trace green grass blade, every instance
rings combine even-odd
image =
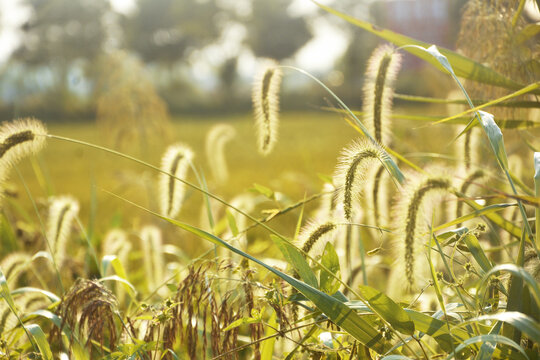
[[[457,76],[484,83],[511,89],[519,89],[524,86],[483,65],[471,59],[445,48],[440,51],[454,64],[455,70]],[[401,46],[414,44],[420,47],[427,47],[431,45],[415,39],[386,29],[383,29],[368,22],[360,20],[355,18],[312,0],[318,6],[326,11],[339,17],[346,21],[396,45]],[[448,70],[445,66],[422,51],[416,48],[408,47],[405,50],[418,57],[430,63],[441,71]]]
[[[483,344],[482,345],[478,354],[475,359],[476,360],[490,360],[493,358],[493,354],[496,348],[494,344],[487,342]],[[497,322],[490,331],[489,334],[491,334],[495,335],[499,334],[502,324],[501,322]]]
[[[432,230],[435,232],[445,229],[454,225],[462,223],[469,220],[495,212],[499,211],[503,209],[511,206],[515,206],[515,204],[495,204],[484,207],[481,208],[470,213],[455,219],[451,221],[438,226]]]
[[[459,327],[464,326],[471,323],[485,321],[495,321],[507,323],[513,326],[518,329],[536,343],[540,344],[540,326],[536,320],[520,312],[512,311],[506,311],[506,312],[481,316],[469,319],[455,326]]]
[[[295,248],[289,243],[285,241],[279,237],[272,234],[270,236],[272,240],[276,245],[281,252],[288,263],[293,266],[296,271],[302,280],[311,286],[317,289],[319,288],[318,282],[314,272],[313,271],[302,254]]]
[[[502,102],[527,93],[535,91],[540,87],[540,82],[536,82],[525,87],[515,92],[510,94],[477,106],[460,113],[447,117],[436,122],[433,124],[438,124],[442,123],[471,114],[473,114],[481,109],[498,104]]]
[[[457,104],[468,105],[468,102],[466,100],[456,99],[440,98],[421,96],[412,95],[404,94],[400,94],[394,93],[394,99],[405,100],[405,101],[426,103],[437,104]],[[516,101],[506,102],[505,100],[498,102],[489,104],[488,106],[495,107],[527,108],[540,108],[540,102],[536,101]],[[471,101],[474,103],[480,103],[482,106],[490,101],[483,99],[472,99]]]
[[[511,129],[531,129],[540,127],[540,122],[526,119],[497,119],[496,122],[500,128]],[[393,113],[389,116],[393,119],[410,120],[416,121],[429,122],[434,124],[440,121],[442,116],[417,115],[413,114]],[[449,120],[444,124],[460,124],[465,125],[470,123],[470,116],[467,117],[457,117]],[[327,107],[320,108],[327,111],[344,114],[344,110]],[[352,110],[354,114],[359,117],[363,117],[364,113],[363,111]],[[472,128],[475,125],[471,125]]]
[[[512,340],[506,337],[499,335],[491,334],[486,335],[481,335],[474,337],[468,339],[464,341],[458,346],[456,348],[455,352],[450,353],[446,359],[448,360],[452,359],[457,356],[455,355],[471,345],[478,343],[483,343],[487,342],[501,344],[509,346],[519,351],[520,355],[521,353],[525,359],[529,359],[527,355],[521,347],[516,343]]]
[[[373,308],[397,331],[412,336],[415,331],[415,325],[405,310],[402,308],[390,298],[372,287],[364,285],[359,285],[359,291],[366,299]]]
[[[531,293],[535,299],[536,303],[540,305],[540,286],[538,282],[523,268],[512,264],[502,264],[494,267],[483,276],[479,284],[477,294],[481,294],[483,290],[487,283],[489,277],[499,272],[507,272],[511,273],[514,277],[518,277],[528,284],[532,291]],[[480,299],[480,296],[476,297]]]
[[[325,246],[321,260],[321,263],[334,274],[339,277],[341,276],[341,272],[340,268],[339,259],[334,247],[331,242],[327,242]],[[328,294],[333,294],[339,290],[340,285],[328,271],[322,269],[320,272],[320,290]]]
[[[340,301],[320,291],[315,288],[284,273],[272,267],[244,252],[234,247],[216,236],[209,233],[203,230],[179,221],[161,216],[156,215],[172,224],[214,244],[224,247],[233,252],[243,257],[256,263],[281,278],[299,291],[307,298],[332,321],[346,331],[357,340],[368,347],[379,353],[383,353],[390,348],[388,343],[384,342],[380,333],[346,305]]]
[[[278,324],[277,321],[277,315],[274,310],[268,321],[268,325],[265,332],[265,337],[271,337],[266,340],[262,341],[261,346],[261,360],[272,360],[272,355],[273,357],[275,343],[277,339],[275,336],[271,336],[277,333]]]
[[[340,98],[329,88],[322,82],[314,76],[307,72],[301,69],[291,66],[281,66],[281,68],[286,68],[294,70],[299,72],[305,75],[313,80],[327,91],[338,103],[341,107],[352,119],[357,129],[372,142],[379,146],[368,130],[358,118]],[[385,155],[382,160],[382,164],[395,180],[397,180],[400,184],[404,182],[405,178],[403,174],[397,165],[391,157],[387,154],[387,150],[383,147],[383,151]]]
[[[534,152],[534,166],[535,172],[534,174],[535,192],[536,197],[540,198],[540,152]],[[536,247],[540,249],[540,207],[536,207],[535,212],[536,220]]]
[[[21,287],[23,288],[19,288],[12,291],[11,292],[12,295],[22,294],[29,293],[39,293],[43,295],[48,298],[53,303],[60,302],[60,298],[54,294],[48,291],[42,289],[30,287]]]
[[[522,232],[520,228],[511,222],[506,220],[501,216],[495,212],[490,212],[485,214],[486,217],[502,229],[506,231],[514,236],[519,239],[522,237]],[[483,209],[483,206],[479,205],[473,200],[467,199],[465,195],[459,193],[455,193],[461,200],[474,209],[479,210]]]
[[[32,335],[38,347],[40,352],[43,359],[50,360],[54,359],[48,342],[45,335],[39,325],[33,324],[28,324],[30,325],[25,325],[25,329]]]
[[[492,263],[490,262],[482,248],[476,236],[471,233],[469,233],[462,237],[462,241],[464,242],[471,253],[473,257],[481,268],[485,273],[489,272],[493,267]]]
[[[28,315],[30,317],[34,316],[38,316],[46,319],[52,322],[57,328],[62,330],[62,332],[70,342],[75,360],[86,360],[90,358],[88,353],[81,344],[76,334],[72,332],[68,325],[64,323],[60,317],[50,311],[41,309],[33,312]]]

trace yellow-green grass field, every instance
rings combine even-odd
[[[195,154],[194,164],[206,178],[209,191],[228,201],[239,194],[248,193],[255,182],[282,193],[293,203],[322,190],[324,176],[331,176],[342,148],[359,136],[338,114],[327,113],[289,112],[281,115],[279,139],[274,151],[265,158],[257,152],[255,131],[251,113],[240,116],[202,118],[196,117],[175,118],[168,136],[149,143],[154,144],[143,151],[137,144],[122,151],[157,166],[166,147],[176,141],[190,145]],[[20,172],[39,208],[42,216],[46,216],[46,198],[50,195],[72,195],[80,201],[80,220],[97,239],[111,227],[118,226],[129,229],[135,229],[148,223],[160,223],[157,218],[112,195],[108,191],[154,211],[159,211],[157,187],[158,172],[107,152],[51,138],[45,149],[32,161],[26,160],[19,165]],[[395,126],[396,138],[401,140],[391,146],[421,165],[436,162],[428,157],[419,157],[416,153],[451,154],[455,128],[447,125],[424,127],[425,123],[396,121]],[[236,136],[225,148],[230,178],[226,183],[218,184],[212,177],[205,154],[205,137],[209,129],[217,123],[230,123],[236,130]],[[107,146],[106,137],[93,122],[82,123],[52,124],[48,126],[50,133]],[[197,226],[206,227],[208,223],[202,194],[190,188],[179,216],[181,220]],[[38,224],[22,182],[15,171],[10,178],[19,199],[10,204],[21,204],[27,213],[28,222]],[[289,236],[293,236],[300,209],[271,222],[273,226]],[[261,205],[254,216],[263,217],[260,209],[272,209],[281,206],[269,200]],[[211,202],[218,218],[223,216],[223,209],[215,202]],[[416,109],[412,113],[433,113],[436,109]],[[187,180],[197,184],[197,179],[190,169]],[[196,250],[200,240],[193,244],[185,243],[187,249]],[[308,211],[314,208],[314,203],[307,207]]]
[[[323,182],[318,174],[331,176],[341,149],[357,136],[356,132],[338,115],[326,113],[286,113],[281,116],[279,140],[275,149],[268,157],[262,157],[257,151],[254,125],[251,113],[243,116],[203,118],[175,118],[168,139],[160,139],[143,152],[136,145],[122,151],[159,166],[161,156],[167,145],[180,141],[190,146],[195,154],[194,164],[206,177],[209,191],[227,200],[247,191],[256,183],[280,192],[296,201],[321,190]],[[42,212],[46,214],[45,200],[48,195],[72,195],[80,201],[80,220],[99,234],[114,226],[136,227],[145,222],[157,222],[156,218],[107,193],[109,191],[152,210],[158,211],[157,194],[157,184],[158,174],[153,170],[106,152],[56,139],[49,139],[46,148],[32,161],[26,160],[18,166],[24,180]],[[225,148],[230,178],[226,183],[219,184],[214,181],[208,168],[205,150],[205,137],[209,129],[217,123],[230,123],[238,134]],[[52,124],[47,126],[50,133],[107,146],[107,142],[94,123]],[[197,191],[188,190],[187,199],[178,218],[196,225],[205,223],[203,211],[203,198]],[[29,217],[36,218],[22,183],[15,171],[11,176],[11,182],[17,191],[18,203],[24,204]],[[197,184],[193,171],[189,171],[188,180]],[[288,225],[296,223],[294,217],[289,216]],[[266,207],[271,208],[277,206],[269,201]]]

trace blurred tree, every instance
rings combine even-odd
[[[137,0],[138,10],[130,16],[126,16],[123,22],[126,47],[139,54],[145,62],[155,62],[168,65],[174,64],[180,60],[185,60],[192,50],[199,49],[215,41],[221,33],[219,22],[220,9],[214,0],[205,1],[181,0]]]
[[[52,90],[50,94],[56,103],[48,106],[58,106],[63,109],[70,106],[72,95],[69,90],[68,75],[71,67],[76,60],[83,60],[83,64],[91,64],[96,57],[101,53],[107,37],[107,31],[103,16],[111,10],[109,0],[23,0],[20,4],[30,9],[30,18],[20,27],[21,37],[20,44],[12,56],[15,60],[19,61],[32,68],[48,68],[52,73]]]
[[[291,2],[288,0],[253,0],[252,5],[252,15],[250,19],[246,20],[247,34],[246,43],[253,52],[255,56],[271,58],[280,61],[292,56],[304,45],[311,39],[313,35],[308,26],[306,19],[301,17],[293,17],[287,12],[288,6]]]

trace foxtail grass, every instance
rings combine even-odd
[[[32,260],[30,255],[22,252],[15,252],[11,253],[3,258],[0,264],[0,268],[1,268],[9,284],[12,285],[16,284],[18,279],[26,272],[31,265]]]
[[[148,279],[148,286],[151,291],[163,280],[164,274],[165,263],[163,255],[162,234],[160,229],[151,225],[147,225],[141,229],[139,234],[141,242],[141,248],[144,254],[143,261],[147,279]]]
[[[70,196],[59,196],[50,198],[47,232],[47,238],[52,244],[54,254],[52,255],[60,267],[66,256],[68,242],[72,229],[73,223],[79,211],[79,205],[77,200]]]
[[[343,205],[345,217],[348,221],[352,221],[353,215],[353,199],[359,194],[362,189],[362,183],[361,179],[365,178],[367,173],[377,161],[382,163],[386,158],[384,151],[377,145],[364,139],[361,139],[354,142],[349,146],[343,150],[336,166],[335,177],[336,182],[340,187],[339,196]]]
[[[411,179],[404,188],[404,193],[399,197],[396,209],[396,216],[399,228],[398,233],[399,238],[396,244],[397,252],[397,260],[398,268],[397,273],[405,276],[406,282],[410,291],[415,288],[416,278],[421,275],[420,267],[421,260],[423,257],[420,252],[422,242],[419,235],[422,218],[421,214],[424,206],[429,199],[434,195],[438,193],[447,193],[452,191],[452,185],[451,181],[448,177],[435,175],[430,175],[415,179],[411,174]]]
[[[401,64],[401,56],[393,46],[385,44],[376,48],[369,60],[366,75],[363,91],[363,103],[364,121],[376,141],[382,144],[388,144],[391,131],[391,113],[394,83]]]
[[[301,244],[301,248],[304,253],[311,254],[317,253],[318,254],[322,253],[322,249],[323,249],[326,242],[331,237],[332,233],[337,227],[336,222],[329,221],[320,224],[318,223],[311,223],[305,226],[300,233],[299,238]]]
[[[205,147],[208,164],[211,172],[216,182],[223,183],[227,181],[229,176],[224,148],[226,144],[234,138],[236,134],[234,127],[228,124],[217,124],[210,129],[206,137]]]
[[[185,185],[176,178],[184,179],[187,175],[187,171],[194,156],[192,151],[188,146],[178,143],[168,147],[162,158],[161,169],[165,172],[160,175],[159,187],[160,199],[160,209],[162,214],[168,217],[173,218],[177,217],[180,211],[185,192]],[[167,175],[172,174],[173,176]]]
[[[277,140],[279,121],[279,91],[282,75],[282,71],[275,62],[271,62],[261,73],[258,77],[253,86],[252,99],[254,109],[257,133],[258,151],[265,156],[269,154],[273,149]]]

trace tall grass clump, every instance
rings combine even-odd
[[[282,72],[277,63],[272,61],[261,72],[258,76],[254,84],[252,95],[252,100],[254,109],[256,125],[258,150],[262,155],[268,155],[273,149],[277,140],[279,121],[279,92],[282,76]]]
[[[3,199],[0,223],[0,357],[8,359],[28,358],[89,360],[98,359],[381,359],[537,359],[540,349],[540,259],[540,154],[532,135],[540,125],[535,118],[503,119],[481,110],[487,108],[537,109],[540,84],[505,71],[515,65],[498,66],[513,57],[476,62],[470,57],[426,44],[318,4],[322,8],[396,45],[379,47],[373,54],[366,77],[363,111],[351,110],[326,84],[301,69],[273,64],[263,71],[253,90],[259,152],[269,155],[276,142],[280,69],[298,71],[317,84],[341,107],[330,115],[345,120],[360,137],[342,150],[332,177],[330,167],[316,179],[294,173],[295,190],[265,163],[275,181],[254,184],[249,193],[237,193],[227,176],[223,151],[233,132],[229,125],[218,125],[207,134],[206,151],[213,180],[207,183],[205,173],[193,163],[193,151],[184,144],[170,145],[157,165],[109,148],[49,133],[35,120],[21,120],[0,126],[0,176],[26,155],[39,150],[45,138],[83,146],[131,161],[158,174],[159,206],[137,202],[107,189],[108,184],[100,181],[108,202],[92,192],[88,223],[78,216],[79,206],[75,198],[56,195],[45,174],[44,161],[32,161],[32,169],[47,197],[26,182],[28,168],[17,171],[27,197],[18,196],[16,191]],[[537,25],[526,26],[520,15],[526,1],[470,1],[465,14],[480,8],[477,25],[469,18],[465,29],[475,28],[480,38],[488,30],[509,32],[471,41],[487,48],[510,45],[520,49],[535,38]],[[400,54],[406,50],[449,74],[462,92],[464,101],[393,93]],[[448,103],[471,106],[471,111],[453,115],[402,114],[411,122],[390,124],[392,98],[418,103],[430,103],[433,114]],[[472,99],[462,78],[514,91],[510,96],[493,99],[488,91]],[[134,210],[106,217],[103,204],[114,200]],[[456,140],[457,156],[433,151]],[[320,153],[321,142],[308,141],[313,148],[303,146],[302,151]],[[41,268],[44,263],[53,263],[59,281]],[[490,37],[502,36],[517,40],[491,44]],[[128,80],[111,70],[106,81]],[[200,210],[206,217],[193,224],[187,222]],[[486,140],[492,146],[489,153],[475,144]],[[250,174],[237,163],[234,168],[243,175]],[[538,78],[538,69],[534,66],[526,70]],[[286,153],[293,157],[296,152],[292,143]],[[489,49],[494,56],[509,49]],[[222,189],[228,197],[219,196],[214,189]],[[263,174],[249,169],[262,182]],[[526,101],[512,99],[528,93]],[[392,193],[385,184],[395,181]],[[101,248],[99,261],[93,246]],[[189,167],[197,182],[190,182]],[[512,156],[507,156],[504,137]],[[498,28],[501,19],[510,23]],[[420,135],[423,141],[409,141]]]

